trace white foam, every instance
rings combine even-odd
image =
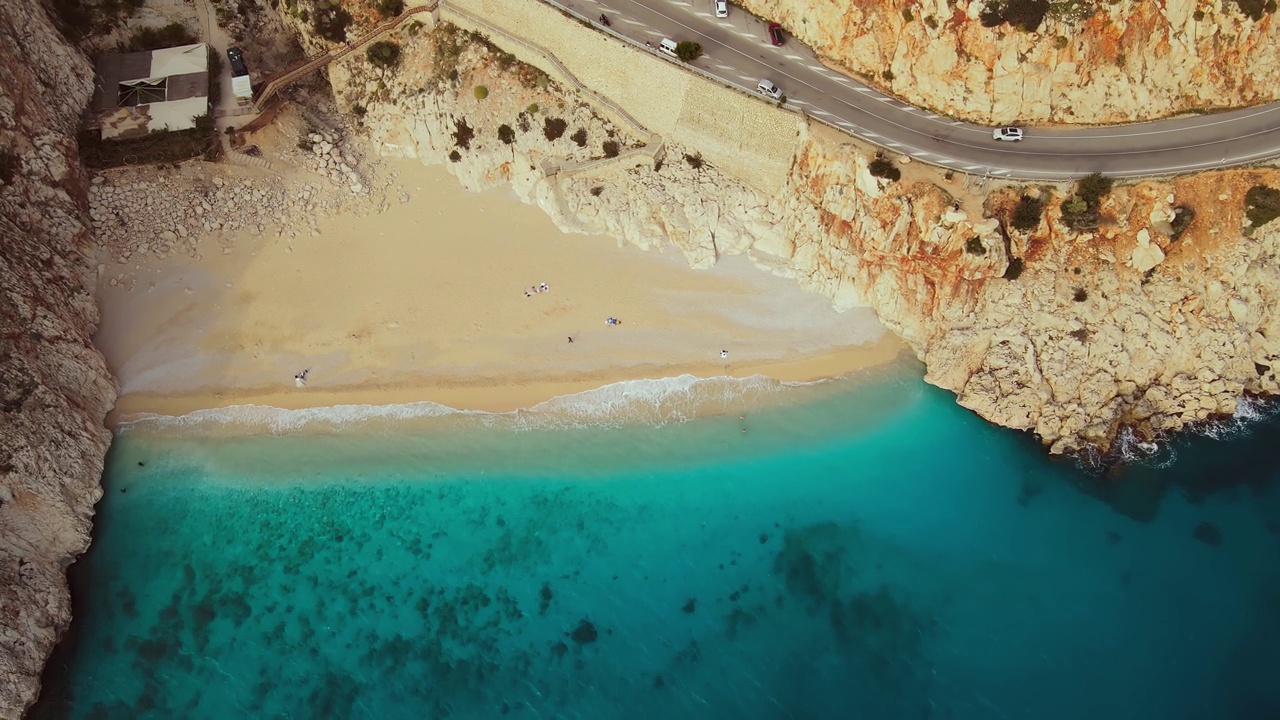
[[[260,405],[241,405],[196,411],[182,416],[139,414],[121,418],[120,430],[185,431],[283,434],[406,425],[418,420],[443,418],[490,427],[503,427],[517,430],[654,425],[684,422],[700,415],[776,402],[790,389],[823,383],[784,383],[759,375],[742,378],[723,377],[699,378],[687,374],[676,377],[622,381],[584,392],[559,396],[527,408],[501,413],[458,409],[432,402],[385,405],[342,405],[292,410]]]

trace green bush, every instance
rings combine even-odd
[[[595,197],[599,197],[602,193],[605,187],[601,186],[595,186],[590,189],[590,194]]]
[[[1041,25],[1050,8],[1049,0],[1003,0],[986,6],[978,18],[984,27],[996,27],[1004,23],[1027,32],[1035,32]]]
[[[505,144],[510,145],[514,143],[515,139],[515,132],[511,126],[504,124],[499,126],[498,131],[498,139]]]
[[[1076,184],[1076,194],[1084,200],[1090,208],[1097,208],[1103,199],[1111,192],[1113,185],[1112,179],[1095,172],[1078,180]]]
[[[538,114],[539,108],[538,103],[532,103],[526,108],[526,112],[530,115]]]
[[[699,43],[691,41],[680,41],[676,46],[675,50],[677,58],[684,62],[691,62],[702,56],[702,47]]]
[[[1197,10],[1193,12],[1193,18],[1196,22],[1200,22],[1204,20],[1206,16],[1205,12],[1202,10]]]
[[[567,122],[559,118],[552,118],[548,117],[544,119],[544,135],[547,140],[552,141],[556,140],[563,136],[567,128]]]
[[[378,68],[389,69],[397,67],[401,60],[401,49],[399,45],[390,41],[378,41],[369,46],[366,50],[366,55],[371,64]]]
[[[1082,302],[1087,301],[1088,295],[1085,289],[1081,288],[1077,288],[1073,294],[1073,301],[1078,302]]]
[[[892,182],[901,179],[901,171],[890,161],[882,157],[876,157],[869,165],[868,169],[871,175],[877,177],[886,179]]]
[[[571,139],[580,147],[586,147],[588,141],[587,130],[580,128],[571,135]]]
[[[448,156],[450,161],[456,163],[461,160],[461,155],[459,151],[455,149],[450,152]]]
[[[1245,213],[1253,227],[1260,227],[1280,216],[1280,190],[1263,185],[1257,185],[1248,190],[1245,197]]]
[[[160,27],[146,27],[137,29],[128,40],[122,43],[118,49],[119,52],[139,52],[156,50],[164,48],[193,44],[199,42],[198,38],[181,23],[176,22]]]
[[[1044,201],[1027,195],[1023,195],[1014,209],[1012,220],[1012,225],[1016,230],[1025,231],[1034,229],[1040,225],[1044,207]]]
[[[973,236],[966,240],[965,249],[967,253],[975,255],[984,255],[986,252],[986,248],[979,236]]]
[[[403,13],[405,8],[404,4],[404,0],[376,0],[375,4],[375,8],[383,18],[388,19],[396,17]]]
[[[486,99],[489,93],[487,87],[483,85],[477,85],[473,90],[473,95],[476,100],[482,100]]]
[[[617,157],[620,151],[620,147],[619,143],[613,140],[608,140],[602,143],[602,150],[605,157],[610,158]]]
[[[311,17],[312,28],[321,38],[334,42],[344,42],[346,38],[346,32],[353,19],[349,12],[339,5],[333,5],[325,7],[317,7]]]

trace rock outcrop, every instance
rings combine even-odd
[[[85,57],[68,45],[36,0],[0,3],[0,142],[0,718],[17,718],[35,699],[44,662],[71,619],[65,570],[88,546],[94,505],[101,495],[100,478],[110,437],[102,422],[116,396],[104,360],[90,342],[98,317],[93,294],[93,244],[88,229],[86,179],[79,162],[75,130],[92,88],[92,71]]]
[[[830,62],[916,105],[982,123],[1115,123],[1158,118],[1181,113],[1264,103],[1280,98],[1280,26],[1260,1],[1258,21],[1243,13],[1236,1],[1139,0],[1055,2],[1036,32],[1025,32],[1006,25],[984,27],[980,15],[1000,0],[930,1],[894,0],[878,3],[840,3],[811,0],[743,0],[744,8],[775,21]],[[1006,5],[1035,5],[1021,0],[1003,0]]]
[[[693,267],[708,267],[722,254],[746,254],[762,268],[797,279],[803,286],[832,298],[837,307],[869,305],[928,365],[927,381],[956,392],[960,402],[995,424],[1035,432],[1055,452],[1105,452],[1125,426],[1148,438],[1233,411],[1242,395],[1277,392],[1274,372],[1280,353],[1274,306],[1280,295],[1280,269],[1268,261],[1280,251],[1280,234],[1267,227],[1243,234],[1244,194],[1253,185],[1280,186],[1280,172],[1244,170],[1117,188],[1102,204],[1099,231],[1073,232],[1061,221],[1061,200],[1053,188],[1001,187],[975,194],[939,172],[912,166],[897,183],[872,175],[870,153],[826,127],[810,126],[781,191],[765,193],[702,162],[693,148],[647,146],[604,158],[596,143],[614,137],[624,147],[641,143],[578,105],[533,114],[528,107],[552,108],[564,90],[515,80],[480,43],[462,52],[458,82],[431,79],[430,40],[407,42],[401,73],[380,86],[357,61],[334,69],[332,78],[340,103],[367,106],[366,126],[382,151],[445,164],[472,190],[510,183],[521,197],[544,208],[566,231],[603,232],[643,248],[675,244]],[[1013,207],[1023,194],[1041,197],[1046,207],[1038,226],[1023,233],[1010,228]],[[1195,219],[1178,234],[1171,227],[1175,206],[1195,210]],[[546,122],[566,119],[566,133],[548,132]],[[488,90],[483,100],[457,90],[479,86]],[[571,138],[575,128],[583,130],[581,146]]]

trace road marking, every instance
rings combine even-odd
[[[628,23],[627,24],[636,26],[647,27],[643,22],[632,20],[626,19],[622,22]]]
[[[722,71],[728,71],[733,69],[729,66],[723,64],[717,63],[713,66]]]
[[[800,61],[804,59],[800,56],[792,54],[789,54],[784,56],[788,59],[795,61]]]
[[[702,17],[707,18],[712,18],[711,14],[705,12],[699,11],[695,11],[694,15],[695,14]]]
[[[810,106],[810,103],[804,101],[798,100],[789,100],[789,104],[793,104],[801,106]]]

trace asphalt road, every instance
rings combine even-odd
[[[765,24],[731,3],[729,18],[714,18],[711,0],[554,0],[558,4],[597,21],[602,12],[610,21],[609,30],[639,43],[650,42],[655,48],[662,37],[700,42],[705,54],[692,65],[752,94],[761,78],[772,80],[786,95],[788,106],[835,125],[897,153],[965,172],[1029,180],[1071,178],[1097,171],[1115,177],[1151,176],[1227,167],[1280,156],[1280,103],[1241,110],[1111,127],[1067,129],[1026,127],[1024,140],[1018,143],[994,141],[991,128],[957,121],[905,104],[823,66],[812,51],[787,34],[784,47],[774,47],[767,41]]]

